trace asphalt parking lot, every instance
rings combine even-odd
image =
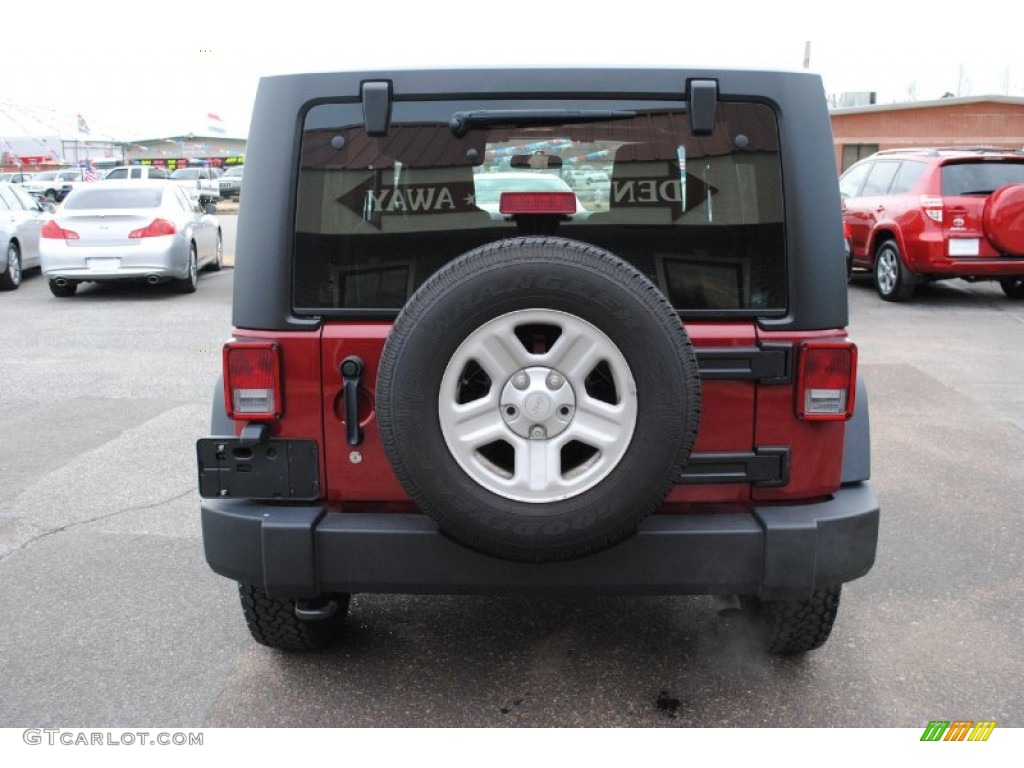
[[[795,660],[766,659],[740,626],[719,619],[707,597],[600,598],[355,596],[345,645],[326,653],[301,657],[270,651],[249,640],[232,584],[208,571],[201,551],[193,444],[206,430],[220,346],[229,333],[232,269],[201,275],[197,294],[178,295],[160,286],[86,286],[72,299],[54,299],[39,274],[29,272],[20,290],[0,295],[0,425],[0,612],[0,727],[280,726],[923,727],[932,719],[992,719],[1002,726],[1024,727],[1022,532],[1019,493],[1024,481],[1024,302],[1011,302],[993,285],[956,282],[924,288],[910,305],[885,304],[859,279],[850,287],[852,329],[871,396],[874,485],[883,506],[878,563],[868,576],[847,586],[833,637],[821,650]]]

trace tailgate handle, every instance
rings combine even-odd
[[[360,357],[349,356],[342,361],[339,368],[344,384],[345,421],[346,425],[346,440],[349,446],[359,445],[363,440],[363,433],[359,423],[359,391],[364,368],[364,364]]]

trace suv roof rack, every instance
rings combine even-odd
[[[944,153],[961,153],[965,154],[974,153],[978,154],[991,153],[1024,155],[1024,150],[1003,147],[987,146],[941,146],[939,147],[914,147],[880,150],[874,155],[905,154],[918,154],[936,157]]]

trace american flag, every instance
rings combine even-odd
[[[219,115],[212,113],[208,113],[207,117],[208,119],[208,128],[211,133],[220,134],[227,134],[223,119]]]
[[[84,181],[89,182],[98,180],[98,172],[91,162],[91,159],[86,159],[82,165]]]

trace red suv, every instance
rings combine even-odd
[[[245,195],[239,216],[231,337],[213,400],[210,434],[196,443],[205,555],[214,571],[238,582],[242,611],[254,640],[282,650],[316,649],[338,640],[353,593],[711,594],[720,610],[746,613],[771,653],[803,653],[824,644],[834,625],[842,585],[867,573],[875,558],[880,504],[871,488],[868,399],[857,373],[857,348],[849,338],[837,180],[821,79],[805,73],[609,69],[465,70],[298,74],[262,79],[249,137]],[[594,165],[595,194],[579,198],[561,175],[585,163]]]
[[[917,285],[934,280],[957,278],[973,281],[997,279],[1008,298],[1024,298],[1024,152],[1004,149],[956,147],[889,150],[879,152],[849,168],[840,179],[843,214],[852,244],[852,266],[872,269],[878,294],[887,301],[909,300]]]

